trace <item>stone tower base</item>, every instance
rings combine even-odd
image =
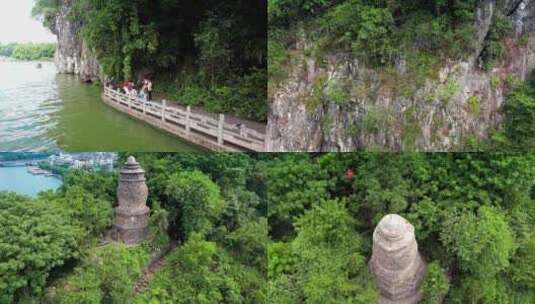
[[[129,209],[118,207],[115,210],[115,217],[111,234],[111,238],[116,241],[122,242],[129,245],[139,244],[145,240],[148,234],[148,221],[150,209],[144,205],[144,208],[136,209]]]
[[[413,296],[403,299],[395,300],[391,300],[381,295],[379,295],[378,302],[376,303],[381,304],[410,304],[417,303],[421,300],[422,296],[420,292],[419,293]]]

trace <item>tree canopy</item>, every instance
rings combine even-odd
[[[11,57],[15,59],[22,60],[47,60],[53,58],[56,46],[56,43],[17,43],[1,44],[0,42],[0,56]]]
[[[151,208],[148,239],[139,246],[125,246],[114,242],[107,243],[106,236],[111,226],[118,173],[71,171],[65,175],[63,185],[56,191],[42,192],[34,199],[0,191],[0,303],[145,303],[159,301],[166,303],[262,303],[266,301],[267,263],[267,227],[264,173],[256,171],[263,163],[262,157],[256,154],[140,153],[136,155],[145,170],[150,193],[148,203]],[[163,264],[145,289],[136,294],[131,291],[152,258],[170,248],[170,244],[179,245],[165,257]],[[126,160],[126,154],[121,154],[121,163]]]
[[[535,217],[535,206],[532,195],[534,186],[535,158],[530,154],[467,153],[437,154],[405,153],[401,154],[379,153],[333,153],[312,155],[295,154],[275,156],[267,170],[267,176],[277,176],[276,181],[268,183],[269,216],[270,242],[268,249],[269,296],[273,303],[373,303],[377,295],[365,262],[371,257],[372,233],[380,219],[386,214],[397,213],[408,219],[414,226],[419,249],[429,266],[422,287],[423,303],[532,303],[535,299],[535,294],[530,289],[535,268],[527,256],[535,231],[532,224]],[[301,173],[302,179],[294,178]]]

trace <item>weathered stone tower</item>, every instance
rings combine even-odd
[[[414,233],[414,228],[407,220],[400,216],[395,214],[389,214],[382,218],[375,230],[373,236],[373,251],[369,266],[372,273],[375,277],[376,283],[380,294],[378,304],[416,304],[421,298],[420,287],[425,271],[425,265],[419,253]]]
[[[146,202],[148,194],[148,189],[145,182],[144,171],[136,161],[134,157],[130,156],[120,172],[119,185],[117,191],[118,205],[115,209],[115,215],[111,237],[116,241],[122,242],[126,244],[138,244],[145,240],[147,233],[147,228],[150,209],[146,206]]]

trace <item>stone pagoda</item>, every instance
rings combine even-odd
[[[150,209],[146,206],[146,202],[148,195],[148,189],[145,182],[144,170],[142,169],[133,156],[130,156],[124,166],[120,171],[119,185],[117,191],[118,206],[115,209],[115,216],[111,236],[113,240],[131,245],[140,243],[144,241],[148,232],[148,221]]]
[[[420,286],[425,272],[425,264],[418,251],[417,243],[415,239],[414,228],[407,220],[400,216],[395,214],[389,214],[382,218],[375,230],[373,236],[373,250],[371,259],[369,263],[369,267],[375,279],[379,292],[379,304],[416,304],[421,298]]]

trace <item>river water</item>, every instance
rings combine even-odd
[[[27,172],[27,166],[19,166],[17,167],[0,167],[0,191],[8,191],[34,197],[41,191],[52,190],[57,189],[63,183],[59,178],[51,176],[37,175],[33,175]]]
[[[17,62],[3,61],[0,57],[0,151],[40,151],[55,152],[61,150],[72,152],[103,151],[136,151],[141,152],[162,151],[200,151],[197,147],[134,119],[107,106],[101,100],[101,87],[81,83],[76,76],[57,74],[54,64],[50,62],[43,63],[43,68],[37,69],[37,62]]]

